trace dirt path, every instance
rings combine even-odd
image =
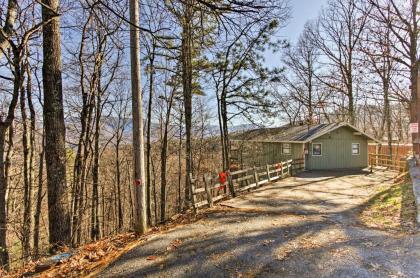
[[[240,197],[224,202],[228,208],[211,213],[208,217],[197,222],[151,238],[145,243],[126,253],[101,273],[97,277],[270,277],[420,277],[420,235],[398,235],[365,228],[358,223],[355,217],[356,213],[378,190],[378,184],[392,181],[392,173],[382,172],[371,174],[350,173],[340,176],[333,172],[320,172],[316,173],[304,173],[297,177],[289,178]]]

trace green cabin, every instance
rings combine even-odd
[[[242,166],[257,166],[271,164],[290,159],[303,159],[305,170],[322,170],[366,168],[368,165],[368,145],[370,142],[379,143],[379,141],[363,132],[355,127],[347,123],[332,123],[328,124],[302,125],[287,125],[277,128],[268,128],[251,130],[243,133],[232,140],[231,151],[232,163]]]

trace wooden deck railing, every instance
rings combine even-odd
[[[369,164],[371,172],[372,172],[374,167],[383,167],[387,169],[394,170],[398,171],[402,173],[407,171],[407,161],[404,159],[392,159],[389,155],[381,154],[369,154]]]
[[[303,169],[303,159],[297,160],[290,160],[258,167],[254,167],[226,173],[226,182],[220,183],[220,177],[206,174],[200,179],[194,178],[190,174],[190,181],[192,185],[192,195],[193,207],[195,209],[205,206],[212,207],[214,202],[218,201],[227,197],[230,195],[235,196],[239,193],[259,187],[267,183],[290,176]]]

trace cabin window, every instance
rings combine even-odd
[[[282,153],[285,154],[291,154],[291,144],[289,143],[283,143],[282,146]]]
[[[360,153],[360,144],[358,143],[352,143],[352,155],[359,155]]]
[[[312,146],[312,155],[315,156],[321,156],[322,154],[322,144],[320,143],[313,143]]]

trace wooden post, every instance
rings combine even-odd
[[[197,211],[197,209],[195,205],[198,202],[196,202],[195,185],[195,180],[192,175],[192,173],[190,173],[189,177],[191,186],[192,204],[193,210],[195,214]]]
[[[281,179],[283,179],[283,173],[284,171],[283,166],[283,162],[281,162],[280,165],[281,165],[280,169],[281,173]]]
[[[229,190],[232,195],[232,197],[236,197],[236,195],[232,179],[230,172],[231,171],[227,171],[228,176],[228,180]]]
[[[291,173],[292,161],[288,161],[287,164],[288,176],[291,176]]]
[[[291,165],[290,168],[291,166],[290,172],[290,176],[293,175],[293,172],[296,168],[296,164],[295,166],[293,159],[292,162],[289,164]]]
[[[208,204],[210,208],[213,207],[212,195],[211,191],[209,187],[212,183],[211,184],[211,179],[208,174],[205,174],[203,178],[205,189],[207,197]]]
[[[254,176],[254,180],[257,188],[259,186],[259,182],[258,175],[256,169],[256,168],[254,165],[253,172],[254,172],[253,174]]]
[[[267,176],[268,182],[271,182],[270,173],[270,166],[268,165],[266,165]]]

